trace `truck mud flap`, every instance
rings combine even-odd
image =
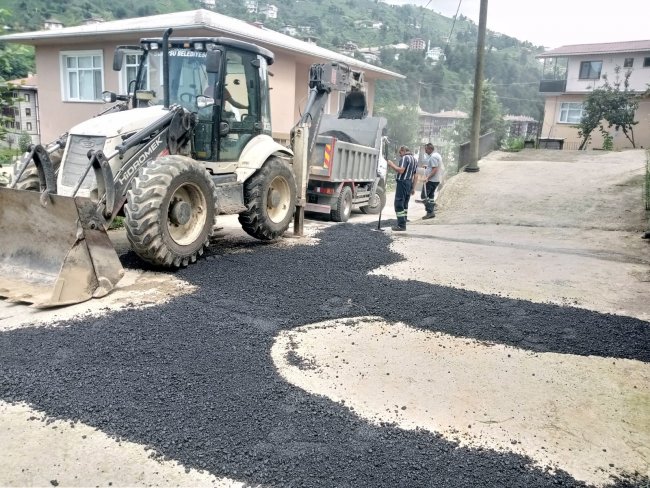
[[[95,204],[87,198],[42,194],[38,192],[0,188],[0,296],[14,302],[29,303],[38,308],[47,308],[77,303],[109,293],[123,276],[124,271],[107,233],[95,216]]]

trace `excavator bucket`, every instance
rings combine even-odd
[[[95,216],[96,204],[87,198],[79,197],[73,198],[30,191],[0,188],[0,296],[14,302],[30,303],[39,308],[46,308],[78,303],[94,297],[101,297],[111,291],[124,274],[122,266],[106,232]]]

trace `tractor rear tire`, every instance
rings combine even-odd
[[[352,203],[353,197],[351,188],[348,186],[344,186],[341,191],[337,200],[335,208],[331,210],[331,219],[336,222],[344,222],[348,221],[352,211]]]
[[[384,187],[378,186],[374,197],[369,203],[368,205],[360,207],[360,210],[365,214],[379,214],[381,210],[385,207],[386,203],[386,193]]]
[[[244,183],[244,200],[247,210],[239,214],[239,221],[244,231],[255,238],[268,241],[277,239],[286,231],[295,212],[297,190],[294,176],[289,164],[276,157],[270,157],[258,171]]]
[[[194,262],[203,254],[215,227],[217,212],[216,206],[217,198],[215,187],[211,177],[201,164],[184,156],[173,155],[159,158],[147,164],[133,181],[127,195],[125,227],[131,247],[142,259],[157,266],[168,268],[184,267]]]

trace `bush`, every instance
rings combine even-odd
[[[512,138],[508,138],[502,141],[501,146],[501,151],[512,152],[518,152],[524,148],[524,138],[520,137],[516,137]]]
[[[19,149],[15,149],[4,147],[0,147],[0,166],[5,165],[11,165],[16,157],[22,153]]]
[[[602,149],[608,151],[610,151],[614,149],[613,138],[605,129],[601,130],[603,137]]]
[[[26,132],[22,132],[19,138],[18,143],[19,149],[21,153],[24,153],[28,151],[29,147],[32,143],[32,140],[30,135]]]

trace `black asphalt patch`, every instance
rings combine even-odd
[[[367,226],[343,224],[325,229],[317,246],[264,245],[242,238],[233,253],[232,244],[214,246],[208,258],[178,273],[179,277],[199,287],[195,293],[152,308],[108,312],[104,317],[67,322],[68,327],[18,329],[0,334],[0,398],[6,401],[24,401],[53,417],[84,422],[114,436],[151,446],[157,454],[193,467],[255,485],[298,487],[484,487],[585,486],[565,473],[536,468],[528,457],[482,449],[466,449],[424,430],[406,431],[391,425],[373,426],[356,416],[345,407],[287,384],[278,374],[269,355],[277,331],[334,318],[375,315],[424,329],[516,346],[534,351],[650,360],[648,323],[636,319],[497,297],[410,281],[399,281],[367,274],[370,270],[402,259],[388,250],[390,237]],[[138,259],[129,253],[122,261],[131,266]],[[617,480],[618,486],[635,486],[633,480]]]

